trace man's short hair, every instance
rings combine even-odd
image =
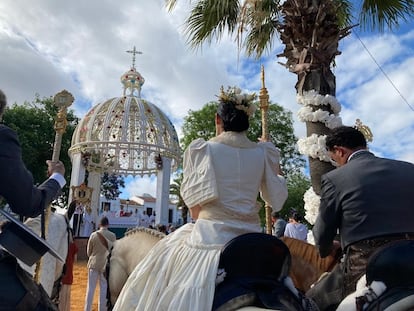
[[[271,215],[273,218],[280,218],[280,213],[276,211],[273,211]]]
[[[327,150],[333,150],[334,146],[339,146],[348,148],[352,150],[359,148],[366,148],[367,144],[366,140],[363,134],[358,130],[353,127],[343,126],[339,126],[341,127],[334,128],[331,132],[326,138],[326,146]]]
[[[7,102],[6,96],[2,90],[0,90],[0,121],[2,117],[6,106]]]
[[[109,221],[107,217],[105,216],[104,216],[100,219],[100,223],[98,223],[102,226],[107,226],[109,225]]]

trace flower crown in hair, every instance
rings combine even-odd
[[[220,96],[218,96],[220,102],[224,104],[233,104],[236,109],[244,111],[249,118],[253,115],[257,108],[253,101],[257,97],[255,93],[251,94],[242,94],[241,89],[237,87],[228,87],[227,91],[224,91],[224,89],[222,86]]]

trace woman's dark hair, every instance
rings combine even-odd
[[[290,218],[294,219],[296,222],[300,222],[301,218],[301,217],[298,212],[294,211],[291,211]]]
[[[327,150],[333,150],[334,146],[338,146],[345,147],[350,149],[354,149],[362,147],[365,148],[367,144],[366,140],[363,134],[358,130],[352,127],[344,126],[339,126],[341,127],[334,128],[331,132],[326,138],[326,146]]]
[[[234,103],[225,101],[220,101],[217,110],[217,114],[219,115],[223,122],[224,131],[230,131],[239,132],[246,131],[249,127],[249,118],[245,111],[235,108]]]

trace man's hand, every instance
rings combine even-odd
[[[335,240],[333,242],[332,250],[330,255],[335,258],[338,259],[342,255],[342,251],[341,244],[339,241]]]
[[[48,174],[49,176],[53,174],[54,173],[58,173],[64,176],[65,172],[65,168],[62,162],[61,161],[55,162],[50,161],[52,160],[47,160],[46,162],[48,166]]]

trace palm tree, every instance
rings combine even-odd
[[[228,32],[236,37],[240,49],[244,49],[248,56],[255,56],[259,58],[265,50],[270,50],[275,36],[279,35],[285,49],[279,56],[285,57],[287,61],[284,65],[290,71],[297,75],[297,82],[295,86],[298,95],[303,95],[310,91],[322,96],[329,95],[335,98],[336,88],[335,76],[331,69],[334,64],[335,57],[340,54],[338,47],[339,41],[350,33],[353,24],[359,23],[363,29],[384,31],[385,28],[392,29],[398,27],[399,23],[414,17],[414,0],[362,0],[358,1],[334,0],[243,0],[200,0],[194,1],[194,5],[186,22],[186,31],[190,44],[194,47],[199,47],[205,42],[211,43],[213,38],[219,39],[224,32]],[[314,192],[320,194],[320,177],[334,167],[327,161],[322,161],[318,158],[309,157],[311,181]],[[325,121],[306,121],[307,136],[328,134],[330,130]],[[313,113],[317,110],[327,111],[330,116],[337,115],[330,105],[318,106],[311,106]],[[172,10],[178,0],[166,0],[168,10]],[[357,1],[360,5],[359,10],[353,6]]]

